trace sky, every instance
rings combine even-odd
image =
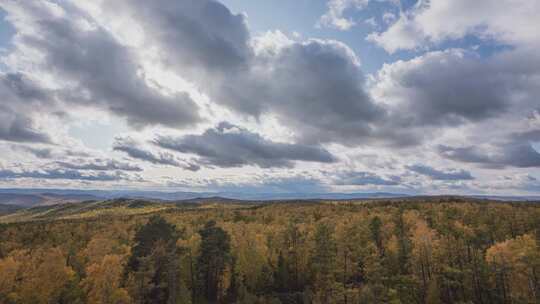
[[[174,191],[256,192],[269,193],[378,192],[427,194],[540,195],[540,37],[538,30],[539,0],[271,0],[112,0],[34,0],[30,1],[0,0],[0,188],[132,189]]]

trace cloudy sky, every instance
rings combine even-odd
[[[364,192],[488,194],[540,194],[540,40],[539,29],[540,1],[534,0],[217,0],[93,0],[0,0],[0,187],[32,187],[260,192]]]

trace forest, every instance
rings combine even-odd
[[[38,218],[15,220],[11,217],[0,217],[0,303],[102,303],[106,304],[149,303],[258,303],[262,304],[355,303],[540,303],[540,204],[448,199],[427,199],[401,200],[246,203],[195,204],[168,206],[159,203],[123,201],[95,203],[93,208],[67,214],[64,209],[49,209]]]

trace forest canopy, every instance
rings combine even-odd
[[[420,201],[324,202],[302,202],[230,205],[226,204],[199,205],[188,208],[157,208],[151,203],[131,205],[140,212],[123,213],[122,202],[116,202],[109,214],[71,219],[55,218],[0,224],[0,303],[273,303],[518,303],[540,303],[540,206],[530,203],[504,203],[443,200]]]

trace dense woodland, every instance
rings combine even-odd
[[[313,203],[304,202],[246,205],[202,205],[190,208],[160,208],[148,211],[146,204],[131,207],[141,212],[119,212],[71,219],[55,218],[0,224],[0,303],[284,303],[540,303],[540,204],[475,202],[432,199],[428,201],[321,202]]]

